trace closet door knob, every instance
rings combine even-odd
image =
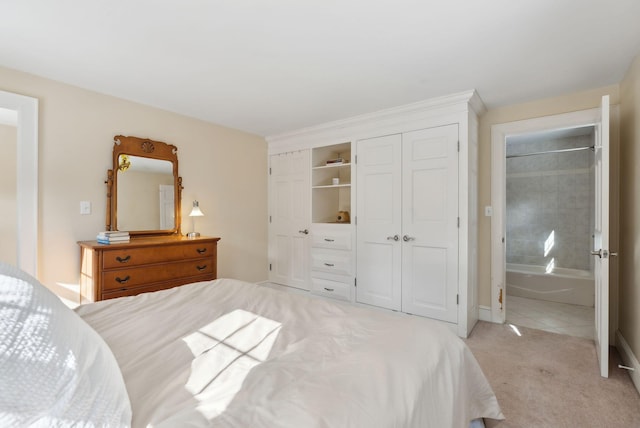
[[[307,235],[309,232],[309,230],[307,229],[303,229],[305,230],[299,230],[299,233]]]
[[[396,233],[396,235],[390,236],[389,235],[386,239],[388,240],[399,241],[399,237]]]
[[[402,239],[406,242],[410,241],[415,240],[415,237],[411,237],[407,235],[404,235]]]

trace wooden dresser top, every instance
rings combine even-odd
[[[197,243],[217,242],[222,238],[216,237],[207,237],[203,236],[192,238],[188,238],[185,236],[178,236],[172,235],[170,236],[148,237],[132,237],[129,242],[122,243],[100,244],[96,240],[86,241],[79,241],[78,243],[81,247],[90,248],[102,248],[125,247],[129,248],[150,247],[161,245],[185,245]]]

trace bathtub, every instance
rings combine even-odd
[[[506,296],[515,296],[593,307],[595,302],[595,283],[593,273],[581,270],[561,268],[555,268],[552,273],[545,273],[545,266],[539,266],[515,264],[506,264]]]

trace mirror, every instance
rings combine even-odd
[[[127,231],[132,235],[159,235],[180,234],[181,217],[181,178],[178,174],[178,163],[176,146],[157,141],[135,137],[127,137],[119,135],[114,137],[113,160],[113,168],[108,170],[107,187],[107,213],[106,230],[118,230]]]

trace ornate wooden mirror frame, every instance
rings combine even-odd
[[[163,229],[137,230],[127,230],[131,236],[175,235],[181,235],[181,203],[182,179],[178,173],[177,147],[167,143],[136,137],[118,135],[114,138],[113,157],[113,168],[107,171],[107,194],[106,231],[112,231],[119,230],[118,215],[118,176],[129,168],[129,159],[133,161],[136,157],[166,161],[172,163],[173,177],[173,220],[173,228]]]

